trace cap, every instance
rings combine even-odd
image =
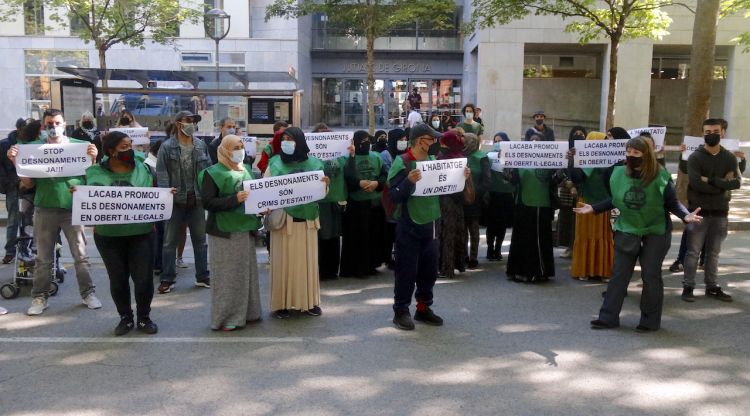
[[[537,110],[533,113],[532,117],[534,117],[538,115],[545,116],[544,110]]]
[[[16,129],[20,129],[25,127],[27,125],[27,121],[26,120],[22,118],[18,118],[16,121],[15,125]]]
[[[196,123],[201,121],[202,117],[189,111],[179,111],[181,112],[177,113],[174,119],[175,122],[180,121],[182,118],[189,117],[193,118],[193,122]]]
[[[434,138],[439,139],[442,135],[438,132],[426,124],[420,123],[411,127],[409,134],[409,139],[410,141],[414,140],[419,137],[423,136],[428,135],[432,136]]]

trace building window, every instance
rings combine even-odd
[[[524,68],[523,72],[524,78],[599,78],[597,68],[597,57],[592,55],[563,55],[527,54],[524,58]]]
[[[73,77],[58,70],[57,66],[68,66],[89,67],[89,51],[41,50],[25,50],[24,54],[25,67],[26,100],[27,114],[35,118],[39,118],[45,109],[49,107],[51,98],[50,89],[52,78],[62,78]]]
[[[69,14],[70,26],[70,31],[71,35],[78,35],[84,33],[88,31],[87,24],[89,20],[89,16],[87,15],[82,18],[78,15],[74,13],[70,12]]]
[[[26,35],[44,35],[44,12],[42,0],[26,0],[23,5],[24,17],[24,26]]]
[[[690,60],[690,55],[676,56],[655,56],[652,60],[652,64],[651,79],[685,79],[689,78]],[[728,62],[727,58],[716,57],[714,61],[714,65],[713,80],[727,80]]]

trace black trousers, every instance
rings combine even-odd
[[[435,223],[419,226],[411,225],[408,220],[403,219],[397,224],[396,235],[394,304],[393,311],[408,310],[413,294],[416,300],[430,306],[433,301],[433,288],[437,278],[439,253],[438,242],[436,236]]]
[[[133,317],[130,292],[130,278],[133,282],[134,291],[137,308],[137,315],[139,319],[149,317],[154,290],[153,275],[153,258],[154,254],[152,233],[131,236],[109,237],[94,233],[94,238],[96,246],[101,255],[106,267],[110,282],[110,292],[120,317]]]

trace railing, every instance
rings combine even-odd
[[[391,31],[388,35],[376,39],[374,44],[375,50],[418,50],[441,51],[461,51],[463,39],[457,30],[421,30],[409,29]],[[314,50],[366,50],[367,44],[365,37],[353,35],[344,31],[319,28],[312,30],[312,46]]]

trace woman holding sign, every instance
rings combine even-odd
[[[254,179],[251,167],[243,164],[245,156],[244,144],[241,138],[235,135],[228,135],[223,137],[217,149],[217,163],[199,173],[198,178],[203,206],[208,212],[206,231],[209,237],[209,254],[213,276],[212,287],[211,329],[229,331],[244,327],[249,322],[258,321],[261,317],[261,305],[256,253],[256,233],[262,224],[256,215],[245,215],[243,202],[248,198],[249,193],[243,190],[243,181]]]
[[[465,272],[466,240],[466,232],[464,220],[464,191],[439,196],[441,218],[438,224],[438,230],[440,250],[440,277],[450,279],[454,278],[455,269]],[[447,131],[440,139],[441,149],[440,160],[464,158],[463,150],[465,145],[464,140],[453,131]]]
[[[286,215],[283,226],[279,229],[271,231],[271,309],[276,317],[281,319],[290,317],[290,309],[300,310],[312,316],[321,316],[317,234],[320,227],[318,219],[319,211],[317,201],[305,204],[283,208]],[[284,130],[280,144],[281,152],[269,160],[266,176],[272,177],[311,171],[324,171],[324,166],[321,160],[308,156],[309,150],[303,131],[295,126]],[[323,180],[328,186],[329,178],[324,176]]]
[[[640,261],[643,284],[641,296],[641,315],[640,322],[636,329],[641,332],[654,331],[660,328],[664,290],[661,269],[666,252],[668,211],[679,217],[686,223],[698,223],[702,219],[698,214],[700,207],[690,214],[677,199],[675,189],[668,172],[658,165],[653,151],[644,138],[638,137],[627,141],[625,166],[615,166],[609,179],[612,197],[592,205],[586,204],[573,210],[580,214],[600,213],[616,208],[621,212],[615,223],[613,276],[608,285],[598,319],[590,322],[592,329],[609,329],[619,327],[621,309],[636,262]]]

